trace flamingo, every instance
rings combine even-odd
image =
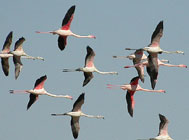
[[[30,95],[30,99],[27,106],[27,111],[35,101],[37,101],[39,95],[47,95],[53,97],[61,98],[65,98],[72,99],[72,97],[68,95],[55,95],[48,92],[44,89],[44,84],[47,78],[47,76],[45,75],[36,80],[34,87],[34,89],[28,90],[10,90],[10,93],[29,93]]]
[[[128,112],[132,118],[133,116],[133,112],[135,103],[134,99],[134,95],[136,91],[154,92],[165,93],[165,90],[155,90],[145,89],[141,87],[138,83],[138,81],[140,77],[138,76],[133,78],[132,79],[130,82],[130,84],[120,85],[112,85],[110,84],[106,85],[108,86],[107,88],[119,87],[124,90],[128,90],[127,91],[126,97],[127,105]]]
[[[139,63],[136,64],[131,66],[126,66],[123,68],[129,68],[133,67],[138,68],[138,67],[142,69],[141,71],[143,72],[144,70],[144,66],[148,67],[147,68],[147,71],[150,76],[151,80],[151,85],[154,90],[157,80],[159,66],[163,66],[174,67],[180,67],[187,68],[187,66],[183,64],[176,65],[164,63],[166,61],[167,63],[167,60],[161,60],[157,59],[157,66],[155,68],[157,69],[152,69],[150,68],[152,64],[148,63],[152,61],[146,61]],[[144,73],[141,74],[144,76]],[[149,59],[151,59],[150,57],[149,55]],[[157,72],[157,76],[156,74]]]
[[[4,43],[3,48],[0,54],[2,67],[3,71],[6,77],[7,76],[9,75],[9,57],[13,56],[12,55],[11,53],[10,55],[10,47],[12,43],[12,40],[13,32],[11,31],[6,38],[5,42]]]
[[[23,43],[25,40],[24,36],[23,38],[22,36],[15,44],[14,51],[9,52],[13,55],[13,60],[15,67],[15,79],[17,79],[21,70],[23,66],[22,62],[21,61],[21,57],[23,57],[27,59],[31,59],[36,60],[34,59],[45,60],[41,57],[35,57],[27,55],[24,51],[22,47]]]
[[[92,48],[91,49],[88,45],[86,49],[87,50],[87,54],[85,58],[85,64],[84,68],[72,69],[74,70],[70,69],[63,69],[63,72],[69,72],[80,71],[84,72],[84,75],[85,79],[83,83],[83,87],[88,84],[93,77],[93,73],[91,72],[96,72],[100,74],[119,74],[116,72],[103,72],[98,70],[94,65],[94,59],[95,53]]]
[[[152,140],[173,140],[168,134],[168,123],[169,123],[168,119],[164,116],[160,114],[159,115],[160,122],[159,127],[159,133],[157,137],[149,139]]]
[[[67,12],[62,22],[62,27],[59,29],[54,31],[44,32],[36,31],[36,33],[49,33],[55,35],[55,34],[59,35],[58,40],[58,46],[61,51],[63,51],[65,49],[67,42],[67,37],[69,36],[73,36],[79,38],[95,38],[93,39],[97,38],[93,35],[89,35],[85,36],[78,35],[74,33],[70,30],[70,26],[74,16],[75,6],[74,4]]]
[[[148,139],[137,139],[140,140],[173,140],[168,134],[168,124],[169,122],[167,118],[161,114],[159,114],[160,123],[159,126],[159,132],[157,137]]]
[[[184,54],[184,52],[182,51],[170,51],[172,52],[168,51],[165,51],[161,49],[159,45],[160,45],[159,42],[160,44],[160,39],[163,35],[163,21],[160,21],[156,28],[151,37],[151,43],[147,46],[149,47],[140,48],[143,50],[148,52],[149,53],[159,53],[159,54],[163,53],[167,53],[171,54],[172,53]],[[125,48],[125,50],[137,50],[139,49]]]
[[[175,67],[180,67],[187,68],[187,66],[183,64],[176,65],[164,63],[164,60],[159,60],[158,58],[158,66],[162,66]],[[145,61],[134,65],[130,65],[123,67],[126,68],[137,67],[139,65],[147,66],[148,65],[148,61]],[[168,61],[166,60],[165,60],[166,62]]]
[[[99,116],[101,115],[96,116],[85,114],[81,111],[81,108],[84,103],[84,99],[85,93],[82,93],[75,102],[73,106],[73,108],[71,112],[69,112],[61,114],[50,114],[53,116],[63,116],[68,115],[66,116],[71,116],[71,125],[72,133],[74,138],[77,139],[79,132],[80,129],[79,122],[80,117],[82,116],[90,118],[104,119],[104,116]]]

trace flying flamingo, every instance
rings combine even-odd
[[[120,85],[113,85],[109,84],[106,86],[108,86],[107,88],[119,87],[124,90],[127,90],[126,98],[127,104],[128,113],[129,113],[132,118],[133,116],[133,112],[135,103],[134,99],[134,95],[136,91],[154,92],[159,92],[163,93],[161,92],[165,93],[165,90],[155,90],[145,89],[143,88],[138,84],[139,76],[135,77],[130,81],[130,84]]]
[[[113,58],[127,58],[131,60],[137,59],[138,58],[139,59],[140,57],[140,60],[146,60],[147,58],[148,57],[144,54],[142,49],[137,49],[135,52],[127,56],[113,56]],[[142,54],[139,53],[140,51],[141,53]],[[141,55],[142,55],[142,56],[141,57]]]
[[[13,56],[12,55],[11,53],[10,55],[10,47],[12,43],[12,40],[13,32],[11,31],[6,38],[5,42],[4,43],[3,48],[0,54],[2,67],[4,73],[7,77],[9,74],[9,57]]]
[[[176,65],[168,64],[164,63],[164,61],[157,59],[157,66],[154,67],[157,69],[151,69],[152,65],[152,64],[148,63],[152,61],[146,61],[130,66],[126,66],[123,68],[139,67],[143,70],[142,72],[144,71],[144,66],[148,67],[147,68],[147,71],[150,76],[152,89],[154,89],[157,81],[158,72],[159,66],[163,66],[174,67],[180,67],[187,68],[187,66],[182,64]],[[150,55],[149,54],[149,59],[151,59]],[[144,73],[141,73],[143,75],[144,77]]]
[[[113,58],[127,58],[131,60],[132,60],[134,65],[132,66],[126,66],[126,68],[129,67],[135,67],[137,71],[138,75],[143,83],[144,83],[144,68],[142,64],[143,64],[142,60],[143,61],[147,59],[147,56],[144,54],[142,49],[140,49],[136,50],[133,54],[129,54],[131,55],[124,57],[126,56],[113,56]],[[165,62],[170,62],[167,60],[163,59],[160,61]]]
[[[22,37],[15,43],[14,51],[9,52],[13,55],[13,60],[15,67],[15,79],[17,79],[21,70],[23,66],[22,62],[21,61],[21,57],[23,57],[27,59],[36,59],[45,60],[41,57],[35,57],[27,55],[24,51],[22,46],[24,41],[26,40],[24,39],[26,38]]]
[[[10,93],[30,93],[30,99],[27,106],[27,111],[35,101],[40,97],[37,96],[42,95],[47,95],[53,97],[61,98],[65,98],[72,99],[72,97],[68,95],[55,95],[48,92],[44,89],[44,84],[47,78],[46,74],[45,76],[43,76],[36,80],[34,87],[34,89],[28,90],[10,90]]]
[[[92,48],[91,49],[88,45],[87,47],[87,54],[85,58],[85,64],[84,68],[72,69],[74,70],[68,69],[64,69],[63,72],[69,72],[80,71],[84,72],[84,75],[85,79],[83,83],[83,86],[87,85],[92,78],[93,78],[93,73],[91,72],[96,72],[100,74],[119,74],[116,72],[102,72],[97,69],[94,65],[94,59],[95,53]]]
[[[148,139],[137,139],[140,140],[173,140],[168,134],[168,123],[169,123],[168,119],[164,116],[160,114],[159,115],[160,121],[159,128],[159,132],[157,137]]]
[[[164,63],[164,61],[158,59],[158,66],[162,66],[175,67],[180,67],[187,68],[187,66],[183,64],[176,65]],[[137,67],[139,65],[147,66],[148,65],[148,61],[145,61],[134,65],[130,65],[123,67],[126,68]]]
[[[160,39],[163,35],[163,21],[160,21],[156,28],[151,37],[151,44],[148,45],[148,47],[140,48],[143,50],[148,52],[149,53],[160,53],[158,54],[165,53],[170,53],[168,54],[172,53],[176,53],[183,54],[185,53],[182,51],[175,51],[169,52],[171,51],[165,51],[161,49],[159,45]],[[126,50],[137,50],[139,49],[126,48]]]
[[[71,7],[67,12],[62,22],[62,27],[59,29],[54,31],[44,32],[36,31],[36,33],[49,33],[55,35],[55,34],[59,35],[58,40],[58,46],[61,51],[64,50],[67,43],[67,37],[69,36],[73,36],[79,38],[95,38],[93,39],[97,38],[93,35],[82,36],[80,35],[75,34],[70,30],[70,26],[74,16],[75,6],[75,5]]]
[[[79,132],[80,128],[79,123],[79,118],[82,116],[90,118],[104,119],[104,116],[96,116],[84,114],[81,110],[81,108],[84,103],[84,97],[85,93],[82,93],[75,102],[73,106],[73,108],[71,112],[60,114],[50,114],[53,116],[65,116],[63,115],[71,116],[71,123],[72,133],[74,138],[77,139]]]

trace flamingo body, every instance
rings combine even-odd
[[[19,92],[28,93],[30,94],[30,98],[27,106],[27,111],[36,100],[37,102],[37,100],[39,97],[39,95],[47,95],[52,97],[56,97],[72,99],[72,97],[68,95],[55,95],[47,92],[44,88],[44,84],[47,78],[47,76],[45,75],[36,80],[34,87],[34,89],[28,90],[23,90],[19,91],[18,89],[18,91],[14,90],[10,90],[10,93],[15,93]]]
[[[65,116],[63,115],[71,116],[71,126],[73,137],[76,139],[78,136],[80,129],[79,122],[79,118],[82,116],[91,118],[95,118],[99,119],[103,118],[104,120],[104,117],[102,116],[96,116],[84,114],[81,110],[81,108],[84,103],[84,99],[85,93],[82,93],[75,102],[73,106],[73,108],[71,112],[64,113],[62,114],[50,114],[53,116]]]
[[[135,92],[138,91],[154,92],[158,92],[165,93],[165,90],[151,90],[142,88],[138,83],[138,80],[141,78],[139,76],[132,78],[132,80],[130,82],[130,84],[120,85],[114,85],[108,84],[108,87],[107,88],[119,87],[124,90],[127,90],[126,99],[128,112],[131,117],[133,117],[133,112],[135,104],[134,97]]]
[[[75,9],[75,5],[73,5],[67,12],[62,22],[62,27],[59,29],[54,31],[46,32],[42,32],[36,31],[36,33],[49,33],[55,35],[55,34],[59,35],[58,40],[58,46],[61,51],[63,51],[65,48],[67,44],[67,37],[69,36],[73,36],[79,38],[95,38],[93,39],[97,38],[93,35],[83,36],[75,34],[70,30],[70,26],[74,16]]]
[[[69,72],[78,71],[82,71],[84,74],[85,80],[84,78],[83,85],[83,86],[87,85],[94,76],[93,77],[93,72],[96,72],[102,74],[119,74],[116,72],[102,72],[97,69],[94,64],[94,59],[95,53],[92,48],[91,49],[88,45],[86,49],[87,50],[87,54],[85,58],[85,66],[82,68],[80,68],[72,70],[68,69],[64,69],[63,72]]]

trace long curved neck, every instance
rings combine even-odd
[[[119,74],[116,72],[105,72],[99,71],[99,70],[95,68],[95,72],[102,74]]]
[[[86,117],[91,118],[104,119],[104,116],[98,116],[90,115],[82,113],[81,112],[81,116],[82,116]]]
[[[45,94],[52,97],[59,98],[68,98],[68,96],[66,95],[57,95],[46,92]]]
[[[35,57],[27,55],[26,56],[22,56],[22,58],[29,59],[33,59],[34,60],[38,59],[39,60],[43,60],[44,62],[44,58],[42,57]]]
[[[89,35],[85,36],[79,35],[72,33],[71,35],[78,38],[93,38]]]

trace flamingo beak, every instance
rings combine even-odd
[[[68,95],[67,94],[66,98],[73,100],[73,97]]]

